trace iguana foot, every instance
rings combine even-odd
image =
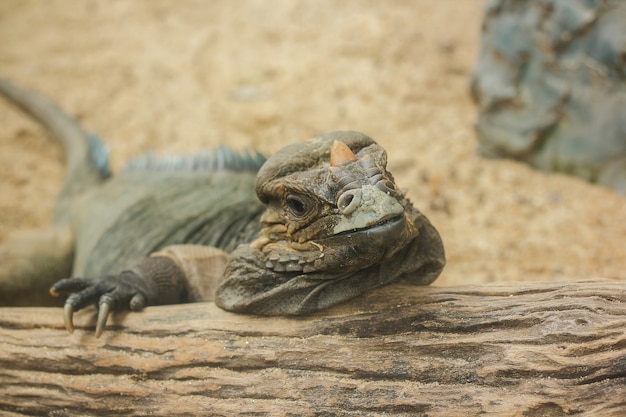
[[[56,296],[62,293],[73,293],[66,300],[63,314],[65,327],[69,333],[73,333],[74,329],[73,320],[73,313],[91,304],[98,304],[98,317],[96,323],[96,338],[101,335],[111,312],[127,309],[134,311],[140,311],[146,305],[146,298],[144,280],[137,274],[132,271],[125,271],[117,275],[109,275],[97,278],[79,278],[75,277],[63,279],[54,284],[50,290],[51,294]]]
[[[145,306],[178,303],[187,301],[188,291],[184,275],[175,262],[164,255],[142,258],[132,267],[117,274],[113,274],[92,278],[85,278],[73,277],[60,280],[50,288],[50,293],[55,296],[64,293],[70,294],[66,300],[63,313],[65,326],[68,332],[72,333],[74,329],[73,320],[73,313],[91,304],[98,304],[98,317],[96,323],[96,338],[103,333],[110,313],[123,310],[140,311]]]

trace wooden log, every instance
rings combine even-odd
[[[451,288],[389,286],[333,309],[303,318],[264,318],[224,312],[211,303],[153,307],[142,312],[116,315],[102,338],[94,339],[95,309],[76,314],[77,331],[70,336],[64,331],[60,308],[0,308],[0,410],[7,415],[273,415],[286,416],[349,415],[402,415],[461,416],[481,414],[531,416],[587,415],[592,416],[625,416],[626,406],[626,282],[594,282]]]

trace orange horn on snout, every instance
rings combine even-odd
[[[357,160],[356,156],[347,145],[340,141],[335,140],[331,146],[330,155],[330,165],[335,167],[342,166],[346,165]]]

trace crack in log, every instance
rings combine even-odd
[[[156,351],[156,350],[143,349],[130,346],[125,346],[109,344],[105,344],[100,348],[114,352],[121,352],[128,353],[134,355],[156,356],[157,357],[161,356],[170,355],[176,351],[173,349],[169,349]]]
[[[579,385],[587,385],[594,384],[600,382],[604,382],[608,380],[616,380],[623,379],[622,384],[626,386],[626,355],[623,355],[615,361],[612,365],[607,368],[602,368],[602,372],[600,372],[596,375],[592,377],[586,378],[579,382]]]
[[[578,409],[568,410],[567,411],[557,404],[553,402],[549,401],[544,403],[538,404],[522,412],[523,417],[555,417],[570,416],[580,414],[584,412]]]
[[[585,346],[585,345],[578,347],[574,346],[572,347],[568,347],[568,352],[566,352],[564,356],[569,357],[580,357],[609,352],[626,350],[626,338],[610,343],[603,343],[597,346]],[[608,333],[601,339],[606,339],[610,337],[615,335],[624,336],[623,331],[616,333]]]
[[[5,370],[28,370],[37,369],[38,371],[53,374],[81,375],[86,373],[91,374],[107,374],[111,375],[128,374],[135,373],[131,367],[115,365],[97,366],[88,360],[68,355],[62,363],[57,360],[42,358],[30,358],[26,355],[19,355],[19,359],[14,358],[11,360],[0,360],[0,366]]]

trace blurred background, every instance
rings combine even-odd
[[[281,0],[204,1],[4,0],[0,4],[0,74],[55,99],[88,130],[97,133],[108,143],[113,172],[119,171],[128,159],[150,149],[160,154],[185,153],[226,144],[237,149],[255,148],[269,155],[283,146],[331,130],[348,129],[366,132],[388,150],[390,170],[418,208],[427,215],[441,233],[447,250],[448,265],[435,285],[456,285],[506,281],[557,281],[596,278],[626,279],[626,196],[568,175],[541,173],[517,161],[482,158],[477,154],[478,142],[475,131],[478,109],[470,94],[470,79],[480,53],[481,26],[487,2],[483,0],[311,1]],[[64,171],[63,155],[43,130],[5,103],[0,101],[0,239],[48,224]]]

